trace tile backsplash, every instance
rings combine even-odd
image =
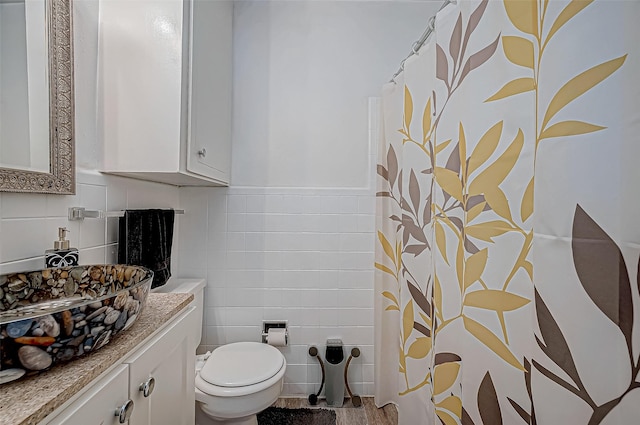
[[[68,221],[68,207],[84,207],[88,209],[116,211],[128,208],[178,208],[179,200],[178,187],[105,175],[93,171],[78,170],[76,195],[55,195],[12,193],[0,193],[0,273],[34,269],[44,267],[44,251],[53,247],[53,241],[57,239],[57,227],[66,227],[69,231],[67,236],[71,246],[79,249],[80,253],[79,260],[81,264],[100,263],[111,263],[117,260],[117,252],[118,218],[100,219],[87,219],[80,221]],[[177,245],[179,222],[178,217],[173,245]],[[172,259],[174,265],[178,263],[177,249]]]

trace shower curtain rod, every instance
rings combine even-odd
[[[412,45],[412,50],[406,58],[402,60],[399,68],[395,74],[394,74],[389,82],[396,83],[395,79],[398,75],[402,73],[404,69],[404,65],[407,59],[416,54],[419,50],[424,44],[435,29],[435,15],[428,19],[429,21],[428,25],[421,37]],[[438,12],[445,8],[448,4],[454,3],[458,0],[445,0],[441,7],[439,8]]]

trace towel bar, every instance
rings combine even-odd
[[[116,217],[120,217],[124,216],[125,210],[117,211],[110,211],[92,210],[88,210],[83,207],[70,207],[68,210],[68,220],[73,221],[79,220],[83,220],[86,218],[98,218],[100,219],[105,218]],[[185,210],[175,210],[175,214],[185,214]]]

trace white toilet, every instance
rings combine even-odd
[[[273,346],[257,342],[239,342],[225,345],[214,350],[210,355],[198,356],[196,363],[195,389],[196,409],[196,425],[257,425],[257,414],[275,402],[281,393],[286,369],[286,361],[281,352]],[[195,296],[193,304],[200,312],[200,326],[196,329],[197,333],[194,339],[198,346],[201,336],[203,305],[203,291],[206,282],[202,279],[172,279],[167,284],[154,290],[154,292],[168,292],[191,293]]]

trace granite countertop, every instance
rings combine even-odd
[[[110,343],[98,350],[79,359],[66,364],[60,365],[40,374],[11,383],[0,385],[0,425],[35,425],[68,400],[84,387],[106,370],[118,363],[139,344],[181,311],[192,301],[194,295],[178,293],[152,293],[148,295],[146,307],[141,315],[131,328],[113,338]]]

